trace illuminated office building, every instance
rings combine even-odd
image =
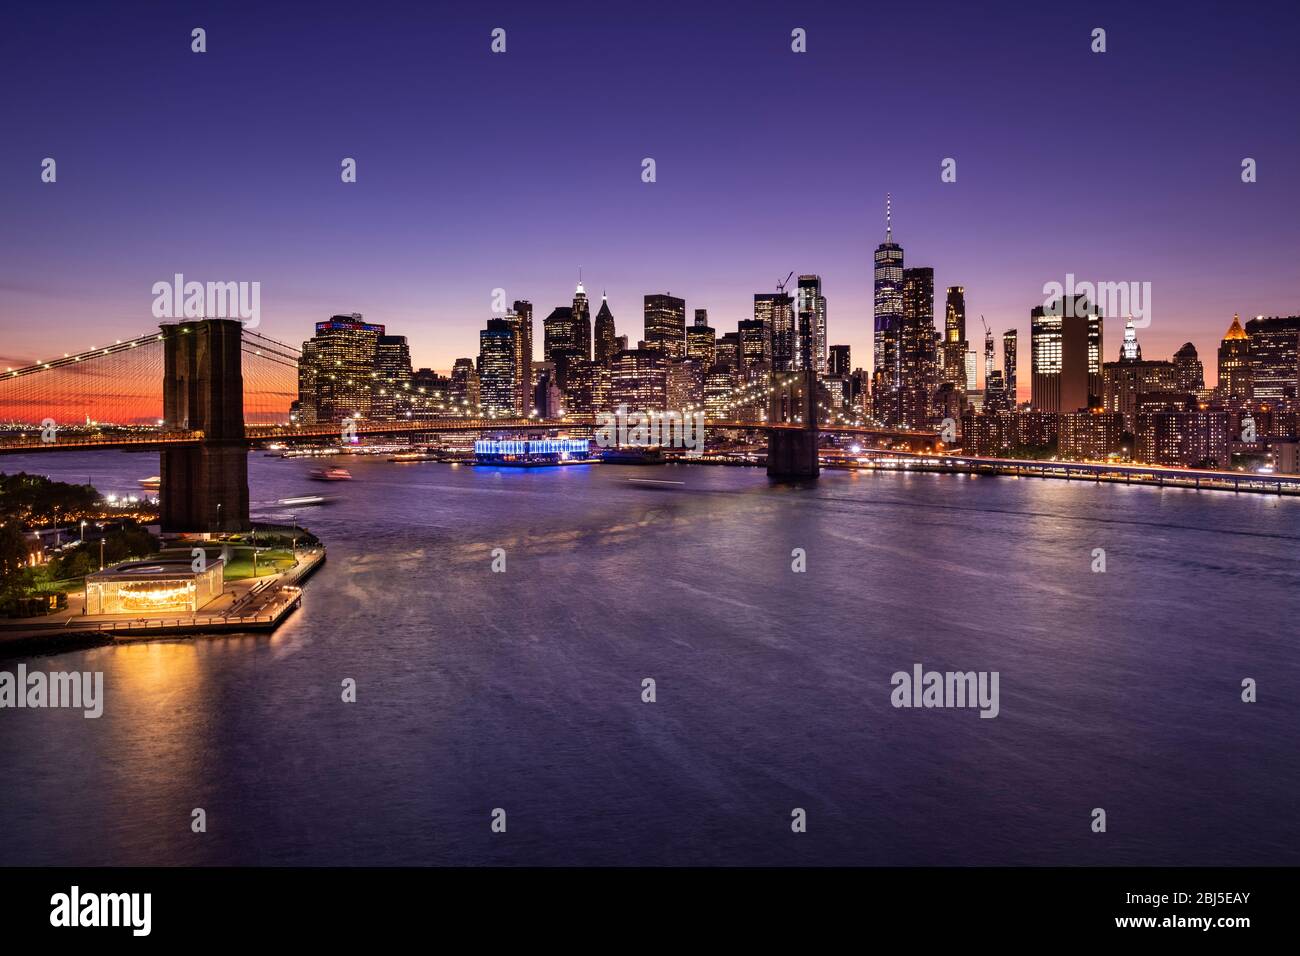
[[[1218,352],[1218,378],[1217,389],[1220,397],[1224,399],[1248,399],[1251,393],[1250,382],[1249,339],[1239,320],[1239,316],[1234,315],[1232,322],[1220,344]]]
[[[1254,400],[1296,402],[1298,395],[1298,376],[1300,372],[1300,316],[1280,317],[1260,317],[1248,321],[1245,326],[1248,343],[1248,359],[1250,372],[1251,396]]]
[[[1087,301],[1081,295],[1057,300],[1050,308],[1036,307],[1031,311],[1031,404],[1034,411],[1050,413],[1072,412],[1089,408],[1091,325]]]
[[[874,262],[873,392],[872,397],[875,418],[893,425],[901,421],[899,394],[901,369],[899,348],[903,306],[902,295],[904,250],[892,240],[892,199],[887,195],[885,240],[875,249]]]
[[[485,329],[480,332],[480,349],[478,365],[480,400],[485,414],[512,417],[519,414],[518,401],[516,354],[517,329],[508,319],[489,319]]]
[[[668,358],[684,358],[686,353],[685,300],[666,294],[647,294],[644,298],[644,339],[647,348],[660,350]]]
[[[386,334],[383,326],[364,322],[361,315],[355,313],[350,315],[337,315],[326,321],[316,323],[314,337],[303,345],[303,353],[311,368],[305,377],[300,373],[300,416],[310,414],[312,421],[337,423],[346,418],[371,418],[379,339]],[[304,395],[301,391],[304,381],[312,388],[312,393]]]
[[[819,378],[827,374],[827,303],[822,291],[820,276],[808,274],[798,276],[795,312],[799,317],[807,316],[811,328],[809,337],[813,345],[813,366]],[[795,359],[797,369],[805,367],[803,356],[796,354]],[[803,340],[803,336],[797,336],[795,342],[797,354]]]

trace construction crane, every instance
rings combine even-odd
[[[793,276],[793,271],[791,271],[784,280],[780,281],[777,285],[777,290],[778,294],[783,295],[786,293],[786,288],[789,281]]]

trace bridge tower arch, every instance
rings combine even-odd
[[[203,440],[196,446],[165,448],[161,453],[161,526],[164,531],[192,532],[241,531],[250,528],[246,446],[244,428],[242,357],[242,324],[235,319],[203,319],[162,325],[164,348],[163,406],[164,428],[203,431]]]
[[[804,340],[802,368],[786,373],[773,373],[768,412],[768,423],[800,424],[802,428],[769,430],[767,468],[768,477],[782,479],[819,478],[819,438],[817,412],[817,387],[809,319],[804,319],[801,330]]]

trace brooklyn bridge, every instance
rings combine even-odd
[[[0,442],[0,455],[75,450],[157,450],[160,456],[160,504],[162,529],[180,532],[235,532],[249,528],[248,447],[262,443],[338,439],[342,432],[359,437],[412,436],[421,434],[573,431],[590,430],[595,424],[594,415],[570,415],[554,420],[443,413],[430,417],[303,424],[291,420],[289,410],[298,393],[299,349],[250,330],[234,319],[201,319],[162,325],[157,332],[5,371],[0,378],[0,420],[8,425]],[[705,428],[747,430],[768,436],[768,474],[775,478],[815,478],[819,471],[819,443],[821,434],[847,434],[870,440],[903,440],[933,448],[937,434],[855,425],[819,423],[812,371],[774,375],[760,402],[766,403],[761,420],[710,418]]]

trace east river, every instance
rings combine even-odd
[[[72,710],[0,710],[0,864],[1300,864],[1300,561],[1300,499],[1017,478],[827,472],[814,486],[771,485],[761,469],[691,466],[511,470],[351,459],[352,483],[308,482],[318,462],[251,455],[250,480],[256,519],[288,521],[278,498],[311,493],[338,495],[332,504],[292,512],[329,546],[328,564],[306,584],[303,607],[276,634],[133,644],[27,658],[27,668],[104,672],[104,716],[91,720]],[[926,670],[999,672],[999,715],[988,720],[972,708],[894,708],[890,675],[920,663]],[[27,470],[124,494],[159,469],[153,454],[66,454],[0,459],[4,471]],[[490,831],[493,809],[506,810],[506,833]],[[806,811],[807,833],[791,832],[793,809]],[[191,832],[193,809],[206,811],[207,832]],[[1092,832],[1093,809],[1106,810],[1107,832]],[[1243,679],[1256,681],[1258,701],[1242,702]],[[356,703],[340,699],[347,678],[356,680]],[[654,679],[655,702],[642,701],[644,679]],[[498,547],[506,570],[491,570]]]

